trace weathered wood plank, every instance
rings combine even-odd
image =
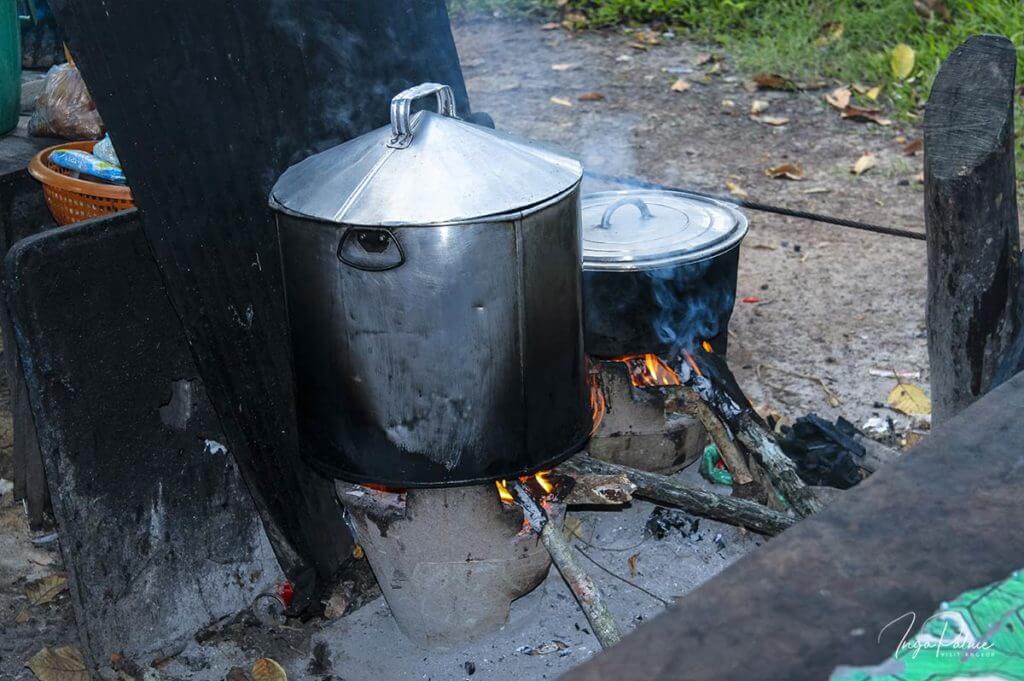
[[[925,215],[928,251],[928,287],[927,310],[928,342],[934,422],[939,423],[954,415],[993,387],[993,376],[1019,328],[1017,308],[1020,261],[1014,162],[1014,114],[1016,55],[1012,42],[1000,36],[974,36],[953,51],[937,75],[925,112],[924,132]]]

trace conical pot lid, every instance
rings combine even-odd
[[[321,220],[358,225],[411,225],[459,222],[520,211],[563,193],[581,180],[582,168],[578,161],[535,142],[459,120],[454,109],[454,99],[449,86],[426,83],[400,93],[391,102],[391,126],[385,126],[306,159],[288,169],[276,183],[271,193],[272,204],[298,215]],[[409,115],[412,100],[436,94],[439,112],[422,111]]]
[[[583,270],[588,271],[640,271],[687,264],[708,259],[735,247],[746,234],[748,226],[746,217],[734,207],[723,202],[678,192],[658,190],[601,191],[582,197]]]

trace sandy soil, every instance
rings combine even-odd
[[[456,25],[455,31],[474,108],[492,113],[499,127],[562,145],[580,155],[589,169],[724,193],[729,180],[746,190],[753,199],[911,229],[921,229],[921,193],[915,182],[921,159],[902,156],[897,136],[915,137],[915,130],[847,122],[822,102],[823,92],[748,92],[726,58],[715,75],[705,75],[713,64],[696,65],[704,47],[673,38],[647,51],[632,49],[624,32],[571,34],[529,23],[476,21]],[[751,228],[742,251],[738,298],[760,298],[756,303],[738,302],[731,327],[730,362],[751,397],[793,418],[810,411],[829,416],[844,415],[859,424],[875,413],[909,422],[882,406],[894,380],[870,375],[871,368],[921,371],[920,385],[928,389],[924,327],[925,257],[924,244],[751,212]],[[224,670],[237,663],[248,667],[257,653],[278,655],[294,678],[469,678],[467,661],[478,671],[474,678],[551,678],[596,651],[594,638],[576,627],[583,622],[557,575],[520,607],[546,614],[514,622],[500,636],[471,649],[438,656],[404,648],[381,600],[335,623],[300,625],[266,651],[249,650],[227,641],[205,646],[195,645],[162,670],[149,670],[147,678],[223,678]],[[584,536],[596,546],[591,555],[620,575],[629,574],[627,557],[639,552],[637,582],[667,600],[687,592],[762,541],[715,523],[702,523],[703,538],[643,539],[642,528],[652,506],[639,502],[621,513],[582,513]],[[18,506],[7,494],[0,504],[0,679],[33,678],[21,665],[40,646],[77,643],[66,594],[47,606],[29,607],[23,592],[25,582],[60,569],[55,545],[33,547]],[[661,604],[595,568],[595,575],[627,629],[663,609]],[[787,162],[800,163],[807,177],[802,183],[769,179],[764,168]],[[565,655],[529,656],[516,652],[521,645],[537,646],[556,638],[570,645]],[[790,123],[776,128],[747,116],[754,98],[770,102],[765,115],[788,117]],[[309,666],[312,647],[323,640],[333,661],[330,672],[314,673]],[[867,150],[878,155],[879,165],[859,178],[848,172],[852,163]],[[9,472],[7,435],[10,414],[0,414],[0,473]],[[673,92],[669,85],[681,76],[693,85],[687,92]],[[604,101],[581,102],[579,94],[600,91]],[[818,378],[840,399],[832,405]],[[643,542],[627,553],[613,549]],[[571,107],[552,102],[552,97],[567,99]],[[586,190],[610,188],[588,183]]]

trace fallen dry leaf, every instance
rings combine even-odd
[[[356,543],[353,548],[352,555],[355,560],[360,560],[364,558],[365,554],[364,550],[360,544]]]
[[[887,402],[892,409],[908,415],[926,415],[931,414],[931,401],[919,386],[911,383],[898,383],[889,394]]]
[[[25,590],[25,594],[33,605],[41,605],[53,601],[57,596],[68,588],[66,576],[56,574],[54,575],[49,575],[26,585]]]
[[[752,80],[756,85],[760,89],[787,90],[794,89],[794,83],[790,80],[778,74],[768,73],[763,73],[753,76]]]
[[[569,107],[573,107],[573,103],[569,100],[565,98],[552,96],[549,101],[552,103],[562,106]]]
[[[876,101],[880,95],[882,90],[882,86],[874,86],[866,91],[864,94],[868,99],[872,101]]]
[[[824,23],[819,30],[819,34],[815,42],[816,47],[823,47],[828,45],[841,39],[844,33],[845,28],[843,22],[833,21]]]
[[[557,22],[549,22],[540,26],[541,30],[555,30],[561,28],[561,24]]]
[[[694,62],[694,65],[699,66],[703,65],[711,61],[715,57],[710,53],[705,52],[701,52],[696,55]]]
[[[561,72],[572,70],[578,68],[580,64],[574,63],[559,63],[557,64],[552,64],[550,68],[554,71]]]
[[[629,556],[628,561],[629,571],[631,577],[636,577],[638,572],[637,568],[637,564],[639,557],[639,553],[636,553]]]
[[[868,152],[863,154],[851,167],[851,172],[858,177],[868,170],[878,165],[878,158],[872,153]]]
[[[852,94],[849,88],[841,85],[824,96],[827,103],[837,109],[842,110],[846,108],[850,103]]]
[[[645,51],[649,49],[649,46],[646,44],[638,42],[630,42],[628,47],[638,50]]]
[[[670,87],[671,90],[677,92],[683,92],[688,91],[691,87],[690,83],[684,79],[680,78],[675,81]]]
[[[936,15],[946,22],[952,21],[952,14],[942,0],[914,0],[913,6],[916,12],[922,17],[929,20],[934,19]]]
[[[720,73],[722,69],[721,62],[716,61],[712,65],[705,73],[705,77]]]
[[[804,179],[804,171],[798,164],[792,163],[786,163],[779,165],[770,167],[765,170],[766,175],[774,179],[783,179],[799,181]]]
[[[90,675],[88,671],[82,654],[78,648],[73,646],[63,646],[55,648],[44,647],[27,661],[25,665],[32,671],[39,681],[90,681]]]
[[[789,123],[790,119],[786,117],[770,116],[751,116],[752,119],[765,124],[773,126],[783,126]]]
[[[270,658],[263,657],[257,659],[253,665],[251,674],[253,681],[287,681],[287,674],[278,662]]]
[[[880,110],[860,107],[849,105],[842,110],[842,118],[862,122],[869,122],[884,126],[892,125],[892,121],[880,115]]]
[[[22,608],[17,614],[14,619],[16,624],[23,624],[27,622],[31,619],[31,614],[27,608]]]
[[[579,95],[577,98],[579,101],[590,102],[603,101],[607,98],[602,93],[596,92],[590,92]]]
[[[730,99],[724,99],[721,103],[722,108],[731,109],[735,107],[735,102]]]
[[[736,182],[731,180],[727,180],[725,185],[729,193],[739,198],[746,198],[750,195]]]
[[[662,40],[660,35],[658,32],[651,30],[646,30],[642,31],[638,31],[633,34],[633,37],[637,42],[654,46],[662,45]]]
[[[908,45],[902,43],[893,48],[890,58],[890,65],[893,76],[900,80],[906,79],[913,72],[915,61],[915,51]]]
[[[755,99],[751,103],[750,110],[750,114],[755,115],[759,114],[766,110],[769,106],[769,102],[767,100]]]
[[[902,153],[907,156],[915,156],[923,151],[923,138],[916,138],[906,143],[902,148]]]

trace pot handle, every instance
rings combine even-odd
[[[645,220],[654,217],[648,206],[640,197],[625,197],[610,205],[603,213],[600,224],[596,226],[602,229],[610,229],[612,215],[620,208],[629,205],[633,205],[639,210],[641,218]]]
[[[442,115],[458,119],[452,88],[448,85],[428,82],[407,89],[394,96],[391,101],[390,108],[390,115],[392,138],[388,144],[390,148],[402,149],[407,147],[411,144],[413,136],[410,121],[410,115],[411,105],[414,100],[436,94],[438,111]]]

